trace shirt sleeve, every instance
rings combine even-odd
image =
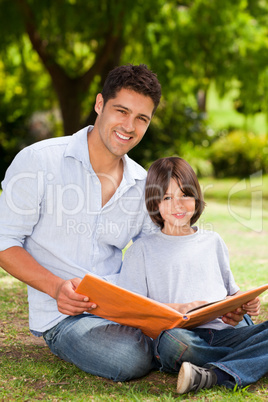
[[[149,216],[150,215],[146,212],[141,230],[139,234],[131,240],[134,242],[140,238],[142,238],[148,235],[150,235],[159,231],[161,229],[156,225],[155,225]]]
[[[33,229],[39,218],[40,206],[44,190],[44,172],[41,166],[41,161],[38,159],[35,151],[29,147],[24,149],[17,155],[8,169],[5,178],[2,183],[2,187],[3,191],[0,198],[0,252],[13,246],[23,246],[26,236],[31,235]]]
[[[218,245],[217,249],[219,257],[221,271],[225,286],[227,290],[228,295],[232,295],[238,291],[239,287],[236,283],[232,272],[230,267],[229,254],[228,249],[225,243],[222,238],[218,235]]]
[[[121,270],[118,280],[117,285],[122,287],[126,289],[144,296],[148,296],[148,290],[146,278],[145,262],[142,248],[140,246],[140,240],[131,245],[125,254]]]

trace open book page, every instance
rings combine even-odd
[[[183,315],[166,305],[122,288],[97,277],[87,274],[79,285],[76,292],[88,296],[91,301],[97,304],[97,308],[90,311],[90,313],[124,325],[140,328],[145,334],[155,339],[163,330],[177,327],[186,328],[192,328],[211,321],[214,319],[234,310],[249,301],[253,299],[263,292],[268,289],[268,284],[242,294],[214,303],[208,305],[197,310]]]
[[[188,311],[187,312],[186,314],[188,314],[195,311],[200,309],[214,304],[220,302],[224,300],[225,300],[227,299],[223,299],[213,302],[203,304]]]
[[[186,314],[189,320],[189,324],[181,323],[180,327],[187,328],[193,328],[202,324],[204,324],[224,315],[229,312],[233,311],[242,306],[242,305],[255,298],[268,289],[268,284],[259,287],[228,298],[214,303],[209,303],[204,306],[199,306],[199,308],[191,311]]]

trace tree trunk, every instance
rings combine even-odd
[[[50,76],[59,101],[63,121],[64,133],[66,135],[72,134],[81,128],[81,108],[82,102],[85,97],[88,90],[96,75],[100,75],[102,84],[108,72],[114,67],[119,64],[121,54],[124,44],[122,37],[123,26],[117,26],[116,34],[113,34],[112,25],[107,28],[107,32],[104,38],[104,45],[96,52],[94,64],[84,74],[74,78],[70,78],[62,66],[59,65],[48,50],[49,44],[41,37],[37,28],[34,22],[35,20],[32,10],[26,0],[17,0],[22,12],[24,19],[26,30],[33,47],[39,56]]]
[[[208,92],[203,89],[200,89],[197,94],[197,98],[198,108],[200,112],[206,113],[206,107],[207,93]]]

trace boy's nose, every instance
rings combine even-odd
[[[180,207],[182,204],[182,197],[175,197],[174,200],[175,206]]]

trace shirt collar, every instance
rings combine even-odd
[[[85,168],[90,170],[92,169],[89,158],[88,147],[87,137],[88,129],[90,132],[93,128],[93,126],[88,126],[80,130],[71,136],[70,141],[66,148],[64,155],[64,157],[72,157],[79,161],[83,164]]]
[[[83,164],[85,168],[89,170],[93,170],[90,161],[88,149],[87,133],[93,129],[93,126],[87,126],[77,132],[71,136],[70,141],[66,148],[64,156],[67,157],[72,157],[79,161]],[[126,182],[130,184],[137,180],[145,180],[147,175],[146,170],[126,155],[122,157],[124,165],[124,178]]]

